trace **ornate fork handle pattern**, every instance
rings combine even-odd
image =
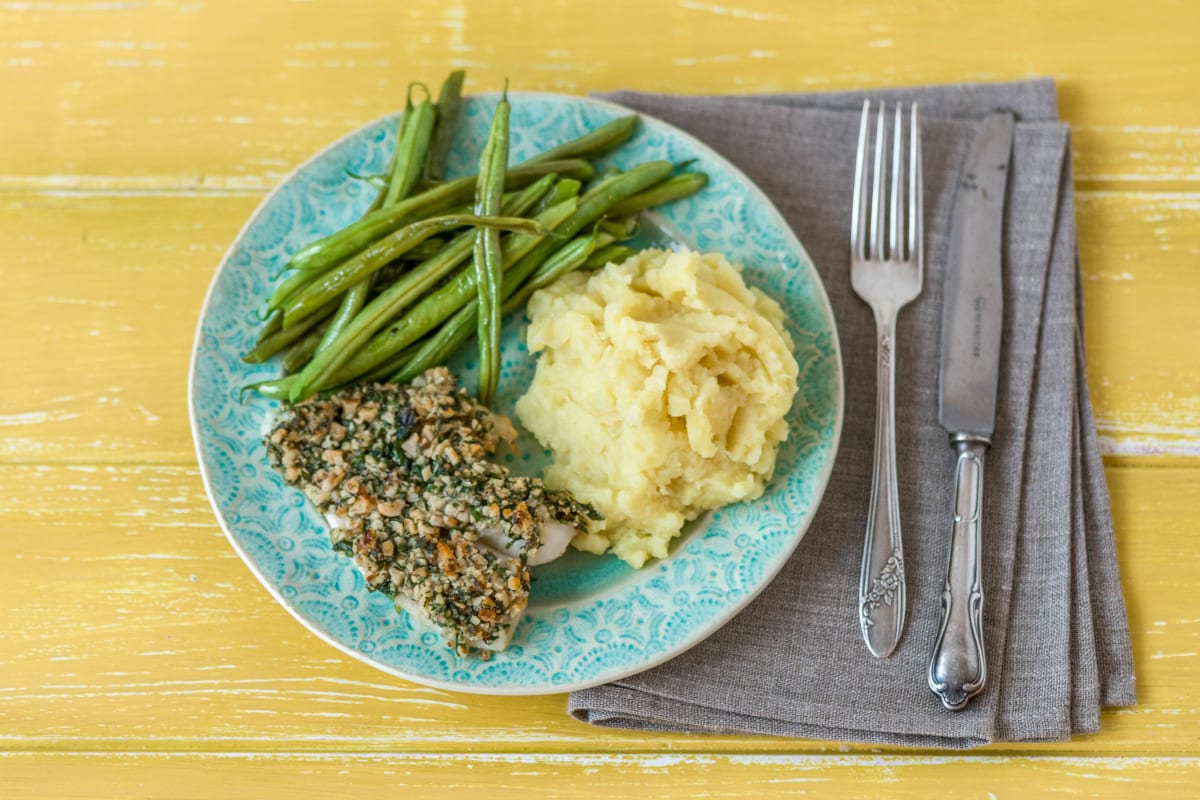
[[[905,580],[903,556],[900,550],[896,549],[884,564],[879,574],[871,579],[870,591],[860,601],[860,621],[864,631],[874,625],[873,612],[881,607],[894,605],[898,592],[902,594]]]
[[[870,651],[878,657],[888,657],[899,641],[906,613],[906,596],[895,445],[894,367],[895,355],[892,343],[896,316],[889,318],[879,318],[877,385],[873,478],[860,573],[859,612],[861,630]]]

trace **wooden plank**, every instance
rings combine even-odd
[[[475,696],[430,689],[398,680],[340,654],[311,635],[272,601],[218,531],[194,468],[176,466],[0,466],[0,518],[5,519],[10,554],[0,564],[0,699],[0,750],[91,750],[136,747],[159,750],[209,750],[470,751],[609,752],[630,750],[795,753],[840,752],[839,744],[752,737],[705,737],[631,733],[589,727],[568,719],[563,695],[523,698]],[[1190,752],[1200,726],[1195,710],[1200,699],[1200,621],[1190,598],[1200,557],[1190,545],[1194,498],[1200,495],[1200,470],[1120,467],[1110,470],[1121,562],[1128,593],[1140,697],[1136,708],[1105,713],[1102,734],[1042,748],[1083,753]],[[1003,745],[1000,752],[1034,751],[1039,747]]]
[[[0,462],[193,463],[184,391],[195,323],[206,288],[220,257],[259,199],[251,196],[55,196],[17,192],[0,195],[0,237],[9,249],[0,271],[8,288],[0,297],[0,317],[7,321],[6,369],[0,375]],[[1194,279],[1200,193],[1083,192],[1079,193],[1079,230],[1089,324],[1090,376],[1107,453],[1118,455],[1166,454],[1186,457],[1200,453],[1200,372],[1178,368],[1195,356],[1194,308],[1200,307],[1200,285]]]
[[[1189,0],[1152,0],[1134,5],[1073,0],[1046,10],[1041,0],[1012,0],[981,14],[972,5],[940,5],[933,14],[922,4],[896,5],[885,0],[811,7],[759,0],[731,4],[696,0],[654,3],[632,0],[580,5],[468,3],[464,0],[342,4],[335,26],[320,4],[263,0],[251,17],[233,0],[148,5],[59,0],[0,5],[0,108],[17,109],[0,129],[0,187],[119,183],[130,186],[262,191],[324,143],[399,107],[409,80],[436,82],[454,65],[469,68],[468,91],[497,88],[509,77],[514,88],[575,93],[630,87],[689,93],[807,90],[1056,76],[1061,82],[1062,116],[1077,126],[1078,178],[1085,182],[1185,182],[1200,179],[1195,146],[1200,134],[1200,107],[1190,101],[1200,80],[1200,53],[1195,46],[1200,7]]]
[[[1173,124],[1147,125],[1139,123],[1136,115],[1131,115],[1121,124],[1094,124],[1078,121],[1086,115],[1066,116],[1075,113],[1068,102],[1063,104],[1063,117],[1072,124],[1072,145],[1073,167],[1077,188],[1089,190],[1136,190],[1141,191],[1194,190],[1200,178],[1200,127],[1187,127]]]
[[[1195,280],[1195,266],[1198,254],[1200,194],[1186,193],[1080,192],[1077,197],[1078,237],[1084,292],[1090,385],[1103,451],[1113,456],[1170,455],[1189,465],[1200,452],[1200,372],[1182,365],[1195,363],[1197,351],[1197,308],[1200,301],[1200,283]]]
[[[207,287],[224,251],[259,201],[254,197],[52,197],[24,194],[0,195],[0,237],[8,249],[0,271],[7,289],[0,295],[0,318],[6,322],[5,368],[0,377],[0,459],[22,461],[137,461],[186,463],[194,460],[188,422],[185,390],[196,322]]]
[[[88,753],[84,754],[12,754],[0,756],[0,780],[17,795],[28,800],[74,798],[209,798],[217,794],[229,800],[265,800],[299,796],[355,800],[365,793],[419,791],[422,798],[519,797],[592,798],[596,796],[661,800],[748,797],[786,797],[893,798],[988,798],[1059,793],[1081,798],[1120,796],[1136,791],[1138,798],[1171,800],[1190,791],[1200,773],[1200,761],[1184,757],[1030,757],[1000,758],[963,755],[926,758],[895,756],[724,756],[684,754],[542,755],[386,754],[370,755],[291,753],[264,758],[261,754]]]

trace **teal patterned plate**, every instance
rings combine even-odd
[[[657,665],[704,639],[748,603],[784,565],[810,524],[831,472],[842,421],[842,372],[836,329],[825,291],[806,253],[772,203],[734,166],[691,136],[643,114],[634,138],[603,161],[623,167],[650,160],[687,161],[710,175],[710,184],[695,196],[660,209],[654,219],[675,243],[722,254],[746,265],[745,278],[780,301],[788,313],[800,372],[800,389],[789,416],[790,434],[780,451],[776,476],[761,499],[720,509],[690,524],[667,557],[636,571],[615,558],[571,551],[557,562],[535,568],[531,602],[509,649],[487,661],[457,657],[436,634],[395,611],[387,597],[370,593],[352,561],[332,551],[319,515],[269,467],[260,437],[274,403],[259,398],[238,399],[241,386],[279,375],[279,364],[247,365],[239,357],[254,345],[259,309],[283,263],[302,246],[355,220],[371,201],[366,187],[346,175],[384,172],[392,151],[396,117],[383,118],[332,144],[286,178],[258,208],[219,265],[200,315],[189,381],[191,422],[203,480],[220,523],[238,553],[275,598],[307,628],[342,651],[394,675],[436,687],[489,694],[535,694],[568,691],[618,679]],[[512,92],[512,158],[515,163],[629,111],[591,98]],[[498,96],[468,97],[447,168],[451,176],[473,172]],[[535,362],[522,345],[523,318],[505,324],[499,410],[509,414],[531,379]],[[546,461],[542,449],[527,437],[507,463],[515,471],[534,475]],[[452,365],[466,387],[475,385],[470,343]]]

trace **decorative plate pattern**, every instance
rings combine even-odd
[[[275,598],[310,630],[343,651],[392,674],[424,684],[461,691],[500,694],[531,694],[567,691],[617,679],[654,666],[704,639],[750,601],[782,567],[807,529],[830,475],[843,418],[841,364],[834,320],[823,287],[806,253],[772,204],[742,173],[699,141],[644,114],[634,138],[603,161],[625,168],[647,160],[692,161],[711,178],[703,192],[658,210],[656,218],[681,244],[717,252],[746,265],[745,278],[780,301],[788,314],[800,371],[800,390],[789,416],[790,434],[779,454],[776,476],[761,499],[724,508],[691,523],[667,557],[636,571],[615,558],[574,552],[535,570],[531,603],[508,650],[487,661],[457,657],[435,634],[395,611],[387,597],[370,593],[350,560],[332,551],[319,515],[269,467],[260,438],[275,403],[258,398],[238,399],[241,386],[279,375],[279,364],[247,365],[239,357],[254,344],[259,310],[283,264],[298,248],[355,220],[371,200],[363,185],[346,174],[383,173],[390,158],[396,117],[383,118],[334,143],[285,179],[254,213],[218,268],[201,313],[189,381],[192,427],[204,481],[218,518],[233,546]],[[512,156],[514,163],[629,112],[615,105],[586,98],[512,92]],[[450,175],[473,173],[498,96],[468,97],[447,169]],[[522,318],[505,324],[499,410],[509,414],[532,377],[534,362],[521,341]],[[527,437],[508,465],[517,472],[534,473],[546,462],[543,449]],[[465,386],[474,386],[473,342],[452,364]]]

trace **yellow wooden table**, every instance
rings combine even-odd
[[[0,483],[0,798],[471,797],[528,794],[559,797],[856,796],[1036,796],[1050,792],[1185,797],[1200,774],[1200,612],[1194,590],[1200,524],[1200,101],[1200,5],[1192,0],[802,3],[785,0],[610,0],[606,3],[429,1],[373,2],[8,0],[0,3]],[[1104,446],[1138,667],[1139,706],[1104,714],[1102,733],[1051,746],[1002,745],[968,753],[930,753],[770,738],[655,735],[597,730],[568,719],[563,696],[506,699],[459,695],[408,684],[344,657],[309,634],[270,599],[221,534],[201,486],[187,424],[185,382],[196,315],[215,266],[245,219],[280,177],[327,142],[396,108],[410,79],[438,82],[451,65],[468,67],[468,91],[498,88],[506,76],[519,88],[579,93],[623,87],[674,92],[789,91],[1053,75],[1059,79],[1062,116],[1073,125],[1090,378]]]

